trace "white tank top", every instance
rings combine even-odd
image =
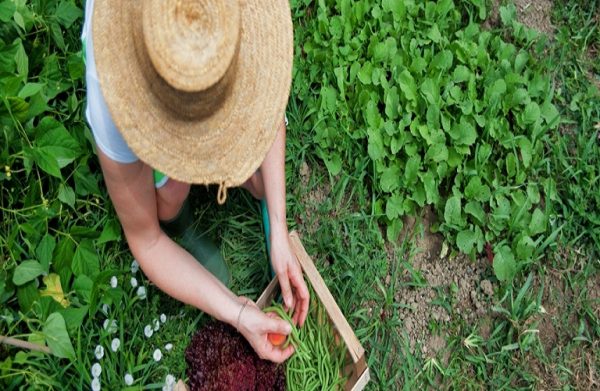
[[[97,145],[108,157],[120,163],[131,163],[137,161],[138,157],[132,152],[123,138],[113,121],[103,96],[98,79],[94,57],[92,33],[92,17],[94,0],[87,0],[85,8],[85,17],[81,39],[83,44],[84,57],[86,65],[87,105],[85,114]]]

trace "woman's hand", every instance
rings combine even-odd
[[[286,230],[281,235],[273,234],[271,240],[271,259],[273,268],[278,278],[285,305],[288,309],[293,309],[293,314],[292,318],[295,324],[301,326],[303,325],[307,315],[309,306],[309,293],[303,277],[301,268],[292,250]]]
[[[270,333],[289,335],[292,329],[289,323],[271,314],[264,314],[252,300],[240,296],[239,300],[241,313],[239,315],[238,331],[245,337],[260,358],[269,360],[278,363],[285,361],[293,354],[294,348],[290,344],[285,350],[270,343],[267,336]],[[247,303],[242,309],[245,302]]]

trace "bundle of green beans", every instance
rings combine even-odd
[[[346,351],[344,344],[336,341],[333,329],[325,310],[311,289],[311,302],[308,315],[302,328],[294,326],[290,317],[280,304],[275,303],[263,311],[267,312],[274,312],[292,325],[292,332],[286,343],[291,343],[295,349],[295,353],[286,361],[286,385],[288,391],[333,390],[342,390],[346,380],[342,373]]]

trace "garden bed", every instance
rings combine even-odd
[[[366,356],[365,351],[323,280],[310,257],[305,250],[300,240],[298,233],[294,231],[290,235],[291,244],[306,277],[313,289],[316,297],[325,309],[338,341],[345,346],[346,354],[346,362],[342,375],[347,379],[344,387],[345,391],[361,391],[369,381],[370,377],[369,369],[366,363]],[[280,292],[278,279],[274,278],[265,289],[257,301],[258,308],[263,309],[270,305]],[[179,391],[189,390],[183,381],[179,381],[175,389]]]

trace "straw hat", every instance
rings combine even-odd
[[[238,186],[251,176],[260,165],[272,144],[283,117],[290,89],[293,52],[291,12],[287,0],[147,0],[141,1],[95,0],[93,15],[93,34],[96,65],[103,94],[113,119],[132,151],[143,161],[172,178],[189,183],[220,184],[219,199],[224,202],[227,187]]]

